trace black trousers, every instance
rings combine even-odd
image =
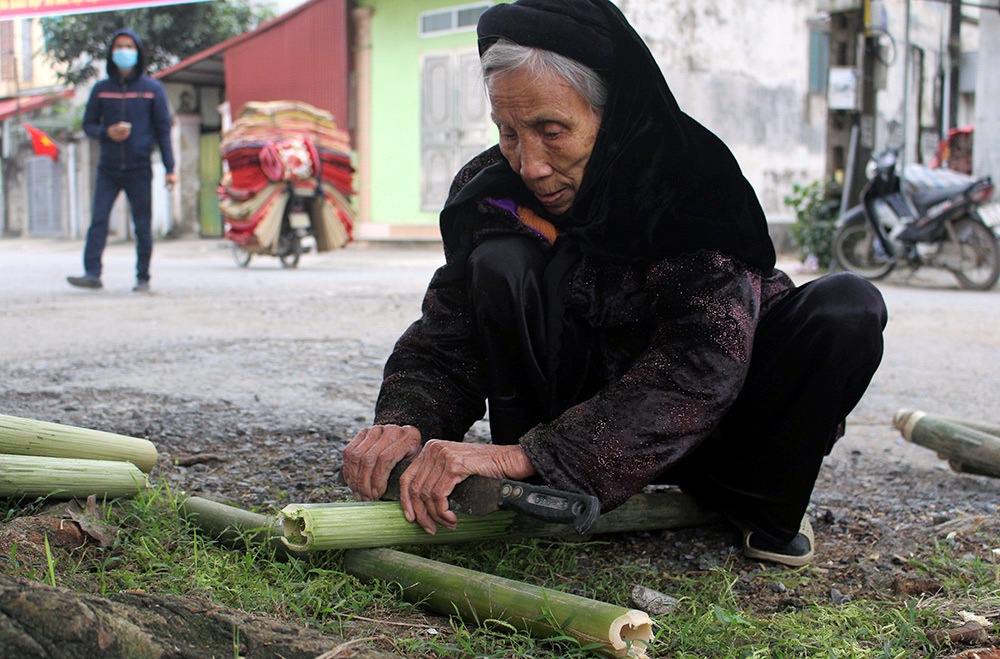
[[[797,287],[772,308],[757,326],[747,378],[737,398],[713,433],[656,481],[678,484],[705,504],[774,542],[784,543],[794,538],[806,509],[823,460],[838,439],[843,421],[863,395],[881,360],[887,313],[881,294],[872,284],[850,273],[834,273]],[[511,443],[545,418],[546,366],[546,300],[544,276],[549,259],[534,241],[521,237],[504,237],[488,241],[474,249],[468,269],[470,295],[488,375],[491,433],[496,443]],[[581,364],[581,379],[586,377],[587,364]]]

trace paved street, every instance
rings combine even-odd
[[[298,269],[285,271],[274,257],[255,257],[247,269],[236,268],[225,240],[189,239],[157,242],[153,260],[152,295],[132,294],[134,256],[131,244],[112,244],[106,252],[104,290],[96,292],[71,289],[64,276],[81,273],[81,242],[28,239],[0,239],[0,301],[4,307],[0,322],[0,371],[21,374],[8,377],[6,387],[31,387],[27,374],[33,366],[64,365],[60,387],[114,384],[162,394],[226,399],[318,414],[334,407],[359,424],[368,418],[377,390],[380,366],[397,335],[419,314],[419,300],[433,270],[443,261],[439,246],[353,246],[337,252],[304,255]],[[891,427],[892,414],[900,406],[1000,423],[1000,291],[964,292],[944,273],[922,275],[906,283],[900,274],[879,285],[890,309],[885,358],[864,400],[849,420],[848,438],[836,450],[849,451],[859,447],[884,454],[885,458],[934,469],[945,467],[930,451],[905,444]],[[794,261],[781,264],[800,282]]]

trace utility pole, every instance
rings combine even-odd
[[[958,115],[960,87],[961,43],[961,31],[962,13],[961,0],[951,0],[950,10],[949,36],[947,45],[948,55],[948,88],[947,125],[942,128],[945,137],[949,129],[957,127],[958,123]]]

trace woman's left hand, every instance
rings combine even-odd
[[[501,446],[430,440],[425,445],[413,462],[400,478],[401,502],[405,518],[411,522],[415,521],[430,534],[435,534],[438,523],[453,530],[457,524],[457,515],[448,509],[448,496],[456,485],[469,476],[475,474],[496,478],[524,479],[535,473],[535,468],[518,445]]]

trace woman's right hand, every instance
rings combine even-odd
[[[359,432],[343,452],[343,462],[342,473],[345,483],[351,488],[354,498],[359,501],[373,501],[379,499],[386,490],[389,475],[393,467],[402,460],[412,460],[418,455],[422,447],[420,431],[412,426],[383,425],[367,428]]]

